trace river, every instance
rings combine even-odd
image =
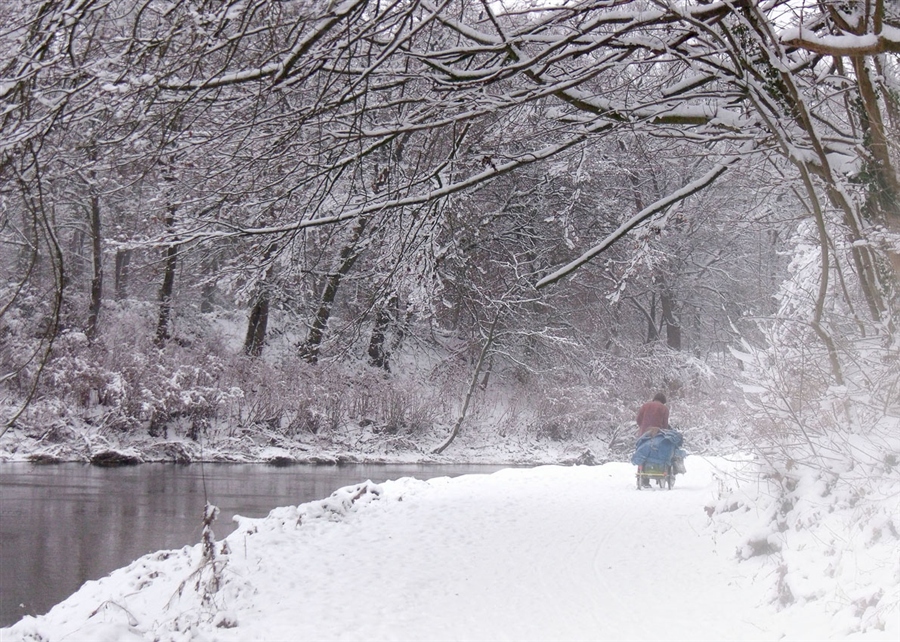
[[[206,498],[222,510],[213,527],[217,540],[234,531],[233,516],[264,517],[274,507],[298,504],[327,497],[338,488],[367,480],[378,483],[402,477],[428,478],[495,472],[505,466],[412,464],[404,465],[357,464],[338,466],[295,465],[281,468],[256,464],[144,464],[139,466],[106,468],[82,464],[35,465],[26,463],[1,463],[0,468],[0,628],[11,625],[25,615],[42,614],[77,590],[86,581],[100,578],[147,553],[198,543]]]

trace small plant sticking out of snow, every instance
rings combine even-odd
[[[104,610],[108,610],[114,607],[125,615],[129,626],[134,627],[138,626],[138,621],[130,611],[119,603],[112,600],[106,600],[91,613],[89,617],[93,617]]]
[[[219,513],[219,508],[207,502],[204,509],[203,526],[201,537],[202,550],[200,564],[179,586],[176,594],[180,597],[189,582],[193,580],[195,591],[200,595],[202,605],[208,607],[213,605],[213,598],[223,585],[223,572],[228,560],[219,560],[216,551],[216,543],[212,525]],[[220,555],[225,556],[231,551],[224,545]]]

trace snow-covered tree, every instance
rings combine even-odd
[[[378,367],[389,367],[389,338],[407,336],[415,319],[435,321],[477,346],[497,302],[517,302],[494,341],[512,365],[546,348],[538,370],[554,359],[552,346],[577,345],[568,355],[626,341],[626,350],[662,336],[669,349],[721,353],[742,313],[771,313],[763,302],[777,268],[763,275],[795,210],[814,223],[820,257],[816,299],[804,320],[824,349],[835,384],[847,377],[839,346],[847,327],[892,349],[895,334],[898,225],[896,154],[898,16],[893,5],[877,1],[828,6],[812,3],[562,2],[552,6],[467,0],[376,2],[257,2],[24,0],[4,5],[2,111],[5,283],[2,318],[14,333],[29,295],[38,303],[39,331],[4,357],[4,381],[34,382],[61,328],[66,303],[84,297],[80,328],[102,333],[103,275],[114,261],[124,293],[125,266],[144,272],[138,299],[156,306],[154,335],[160,347],[179,334],[180,303],[195,300],[208,311],[214,284],[222,305],[247,308],[246,354],[261,355],[270,333],[271,309],[308,361],[364,354]],[[840,299],[855,321],[848,327],[830,312]],[[89,278],[70,278],[89,255]],[[582,308],[588,291],[601,309]]]

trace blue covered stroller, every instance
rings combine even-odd
[[[650,480],[655,479],[660,488],[665,487],[673,489],[676,474],[686,472],[683,463],[686,453],[681,447],[683,443],[683,437],[681,433],[671,428],[662,430],[655,436],[646,433],[637,439],[634,453],[631,460],[638,468],[636,476],[637,489],[650,486]]]

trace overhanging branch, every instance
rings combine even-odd
[[[573,261],[538,281],[534,287],[541,288],[554,283],[571,273],[603,252],[634,228],[669,207],[710,185],[740,159],[739,155],[735,156],[719,164],[700,178],[688,184],[666,197],[657,201],[639,212],[624,223],[600,243]]]

